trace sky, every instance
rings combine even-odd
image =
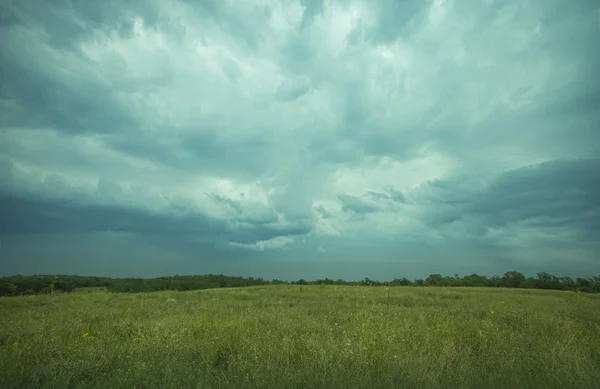
[[[360,279],[425,278],[429,273],[494,275],[516,270],[531,276],[540,271],[583,277],[600,274],[600,2],[593,0],[378,0],[372,1],[266,0],[107,0],[101,1],[33,0],[2,2],[0,12],[0,274],[68,274],[141,277],[210,273],[284,279]]]

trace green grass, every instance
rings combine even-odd
[[[597,388],[600,381],[600,296],[553,291],[464,288],[411,287],[381,288],[339,286],[283,286],[219,289],[190,292],[164,292],[128,295],[99,292],[0,298],[0,388],[11,388],[340,388]]]

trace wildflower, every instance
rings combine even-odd
[[[92,339],[96,336],[90,334],[89,332],[85,332],[87,333],[83,333],[80,337],[80,339],[85,339],[87,338]]]

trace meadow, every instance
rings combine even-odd
[[[396,287],[271,285],[254,287],[177,292],[173,291],[133,294],[120,294],[101,291],[64,293],[0,298],[0,388],[397,388],[600,388],[600,295],[555,291],[491,288]]]

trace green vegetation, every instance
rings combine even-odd
[[[545,272],[537,273],[536,277],[527,278],[520,272],[513,271],[505,273],[502,277],[496,276],[489,278],[483,275],[472,274],[461,278],[457,275],[451,277],[438,274],[431,274],[424,280],[411,281],[406,278],[396,278],[391,281],[382,282],[366,279],[359,281],[351,281],[323,279],[312,281],[301,280],[289,282],[278,280],[265,280],[261,278],[249,278],[210,274],[204,275],[161,277],[148,279],[136,278],[116,278],[58,275],[13,276],[0,278],[0,296],[9,296],[53,293],[58,292],[69,292],[83,288],[94,288],[103,287],[112,292],[126,292],[133,293],[172,290],[184,291],[205,289],[255,286],[281,284],[302,285],[323,285],[400,286],[452,286],[526,288],[561,290],[567,290],[594,293],[600,292],[600,276],[585,278],[558,277]]]
[[[393,287],[386,288],[314,285],[273,285],[234,289],[214,289],[191,292],[168,291],[153,293],[121,294],[99,291],[8,297],[0,298],[0,387],[5,388],[359,388],[597,388],[600,381],[600,295],[556,291],[495,288]]]

